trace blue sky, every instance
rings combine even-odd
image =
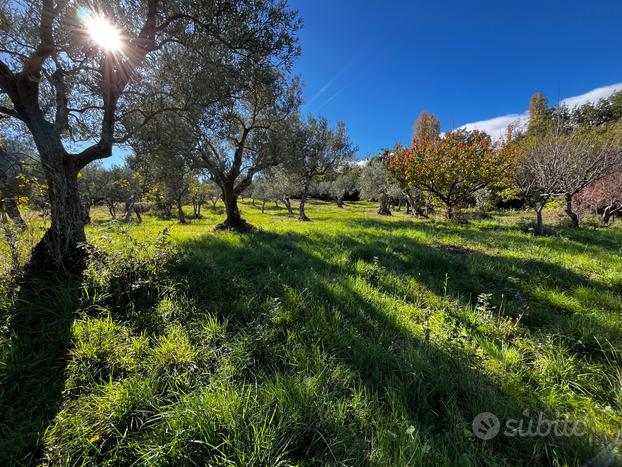
[[[518,116],[528,108],[529,98],[536,91],[542,91],[553,104],[564,98],[581,95],[594,89],[622,82],[622,0],[523,0],[515,2],[500,0],[379,1],[375,0],[290,0],[290,5],[300,11],[305,23],[301,36],[302,54],[295,69],[304,79],[306,104],[302,111],[325,114],[331,121],[345,120],[354,142],[360,147],[360,157],[366,157],[384,147],[409,140],[413,123],[420,111],[434,112],[439,117],[445,130],[510,114]],[[591,95],[600,96],[622,88],[620,84]]]
[[[300,11],[305,23],[300,35],[302,54],[296,63],[295,72],[301,76],[305,84],[303,112],[324,114],[333,122],[344,120],[362,159],[374,154],[382,148],[409,141],[414,121],[421,110],[431,112],[440,118],[444,131],[463,126],[487,130],[495,136],[509,123],[524,119],[530,96],[537,91],[543,92],[552,104],[564,99],[591,93],[568,102],[574,103],[609,95],[614,90],[622,89],[622,0],[521,0],[513,2],[502,0],[392,0],[289,0],[290,6]],[[105,161],[107,165],[118,164],[124,151],[115,147],[115,157]]]

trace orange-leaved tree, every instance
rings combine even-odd
[[[388,159],[388,167],[391,174],[408,186],[430,193],[445,205],[447,218],[452,220],[455,207],[464,204],[476,191],[486,187],[501,177],[509,164],[508,153],[499,145],[495,145],[486,133],[479,131],[456,130],[445,134],[427,138],[414,138],[410,148],[396,147],[393,153]]]

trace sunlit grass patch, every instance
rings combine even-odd
[[[622,295],[617,245],[622,239],[620,228],[580,231],[558,229],[557,236],[536,238],[522,231],[515,218],[507,216],[457,225],[433,220],[411,219],[397,211],[392,218],[380,218],[370,203],[347,203],[344,209],[319,201],[308,206],[309,224],[287,218],[285,208],[262,212],[245,200],[241,205],[244,217],[258,228],[244,235],[213,231],[221,216],[213,211],[187,225],[146,215],[143,224],[111,225],[101,218],[89,228],[91,241],[103,251],[84,278],[75,315],[67,328],[66,363],[62,368],[63,391],[52,401],[58,405],[41,434],[43,457],[52,464],[243,465],[538,465],[580,465],[592,458],[622,430]],[[489,442],[476,438],[470,428],[476,414],[490,411],[502,419],[523,417],[525,412],[586,421],[590,434],[580,438],[512,438],[501,435]],[[2,334],[2,384],[28,356],[28,351],[15,352],[11,335]],[[165,229],[171,243],[156,243]]]

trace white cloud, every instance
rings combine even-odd
[[[497,117],[487,120],[477,122],[469,123],[460,127],[459,129],[474,130],[479,130],[488,133],[492,138],[497,139],[506,135],[508,126],[511,126],[520,128],[527,124],[528,120],[528,113],[527,112],[520,114],[511,114]]]
[[[463,125],[458,129],[477,130],[486,131],[492,138],[497,139],[505,136],[508,125],[523,127],[528,123],[528,111],[518,114],[510,114],[497,117],[491,119],[474,122]],[[622,90],[622,83],[618,83],[607,86],[596,88],[584,94],[563,99],[559,104],[572,108],[587,103],[593,103],[597,102],[601,99],[609,97],[614,93]]]
[[[562,100],[560,104],[571,108],[588,103],[595,103],[602,99],[607,98],[616,92],[622,91],[622,83],[618,83],[611,85],[597,88],[592,90],[587,93],[577,96],[567,98]]]

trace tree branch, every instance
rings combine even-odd
[[[114,130],[116,119],[117,102],[131,78],[135,69],[145,58],[149,52],[153,50],[156,32],[157,6],[160,0],[148,0],[147,16],[139,34],[135,39],[129,41],[127,53],[128,58],[126,62],[118,64],[118,70],[113,69],[113,56],[109,53],[105,54],[101,67],[101,71],[103,79],[103,111],[101,136],[98,143],[88,148],[75,156],[75,163],[79,170],[95,160],[111,157],[114,138]]]
[[[15,96],[16,92],[15,88],[16,84],[16,80],[14,75],[4,61],[0,60],[0,89],[7,93],[12,100]]]
[[[9,108],[8,107],[0,106],[0,113],[7,115],[11,117],[16,118],[21,120],[21,118],[17,112],[16,111]]]

